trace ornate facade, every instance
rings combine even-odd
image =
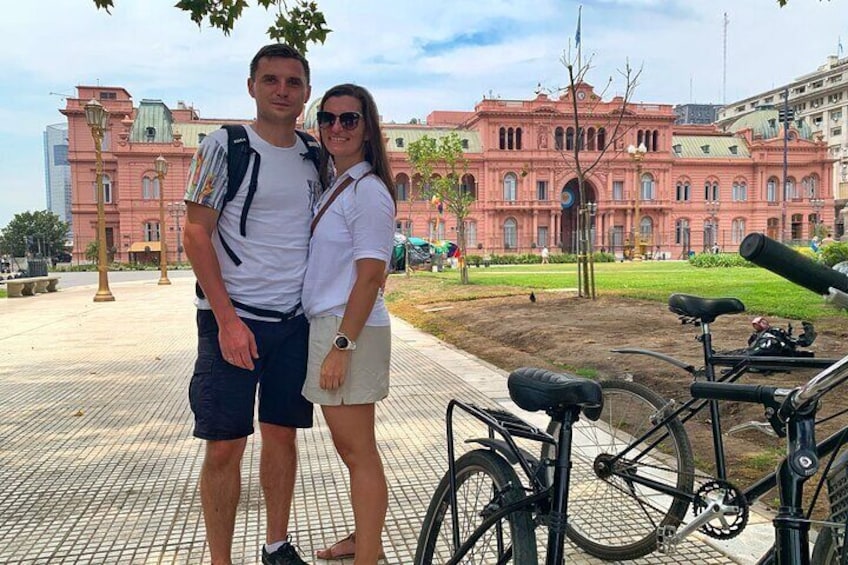
[[[422,197],[422,180],[415,175],[405,156],[409,143],[425,135],[438,137],[454,131],[460,135],[469,165],[462,183],[476,198],[467,226],[469,253],[535,252],[543,247],[573,251],[576,246],[577,213],[582,205],[592,208],[593,245],[620,254],[635,240],[653,257],[676,258],[714,247],[733,250],[748,232],[762,231],[778,239],[807,241],[819,225],[834,229],[832,172],[827,144],[793,128],[788,151],[789,186],[782,192],[783,137],[762,135],[772,119],[768,113],[750,115],[732,131],[722,132],[712,126],[675,125],[676,114],[670,104],[625,104],[619,97],[604,102],[588,84],[555,99],[540,93],[530,100],[483,99],[470,112],[433,111],[424,124],[382,124],[396,181],[398,231],[432,239],[455,239],[457,222]],[[95,162],[92,137],[83,116],[83,104],[95,97],[111,111],[110,127],[104,142],[104,178],[107,189],[107,244],[119,261],[144,260],[159,250],[159,188],[154,171],[154,159],[161,154],[171,165],[163,186],[165,202],[180,202],[191,156],[202,137],[229,120],[201,119],[195,110],[179,102],[174,110],[157,100],[144,100],[136,107],[124,88],[81,86],[62,112],[68,117],[73,200],[75,258],[80,259],[96,233]],[[167,217],[169,260],[177,260],[179,228]],[[584,201],[579,194],[574,150],[578,148],[582,170],[597,162],[585,176]],[[305,113],[304,127],[314,128],[315,102]],[[638,162],[627,150],[629,145],[644,147],[644,155]],[[581,128],[575,127],[574,106]]]

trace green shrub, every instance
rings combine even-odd
[[[748,267],[754,267],[755,265],[746,260],[736,253],[721,253],[717,254],[705,253],[701,253],[690,257],[689,262],[693,267],[706,268]]]
[[[848,243],[844,242],[835,242],[831,243],[827,243],[821,247],[821,259],[823,263],[831,267],[840,262],[848,260]]]
[[[807,246],[800,246],[791,248],[802,255],[806,257],[817,261],[821,261],[821,256],[817,253],[811,248]]]

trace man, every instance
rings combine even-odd
[[[545,246],[544,245],[541,251],[541,264],[548,264],[549,260],[549,249]]]
[[[198,355],[189,391],[190,404],[195,416],[194,435],[207,441],[200,481],[201,498],[212,565],[231,565],[231,548],[240,489],[240,467],[248,435],[253,433],[254,400],[259,386],[259,425],[262,438],[260,475],[267,515],[266,542],[262,549],[263,565],[305,564],[289,541],[288,526],[296,472],[296,429],[312,426],[312,406],[300,395],[306,368],[308,325],[299,305],[308,252],[312,204],[320,187],[314,165],[304,157],[307,148],[295,131],[295,123],[310,95],[309,67],[305,57],[287,45],[275,44],[261,48],[251,62],[247,87],[256,104],[256,120],[246,128],[250,146],[255,152],[239,189],[228,203],[227,130],[218,130],[205,137],[192,162],[186,194],[187,214],[183,243],[198,281]],[[256,190],[250,195],[249,187],[254,173]]]

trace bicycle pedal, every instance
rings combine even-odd
[[[676,551],[677,542],[675,538],[676,531],[676,527],[666,525],[668,526],[662,526],[657,529],[657,551],[662,554],[671,555]]]

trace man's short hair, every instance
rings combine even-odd
[[[294,59],[300,62],[303,67],[306,79],[306,83],[310,85],[310,70],[308,61],[301,53],[289,45],[280,43],[275,43],[264,46],[260,49],[253,58],[250,64],[250,78],[254,80],[259,61],[262,57],[277,57]]]

